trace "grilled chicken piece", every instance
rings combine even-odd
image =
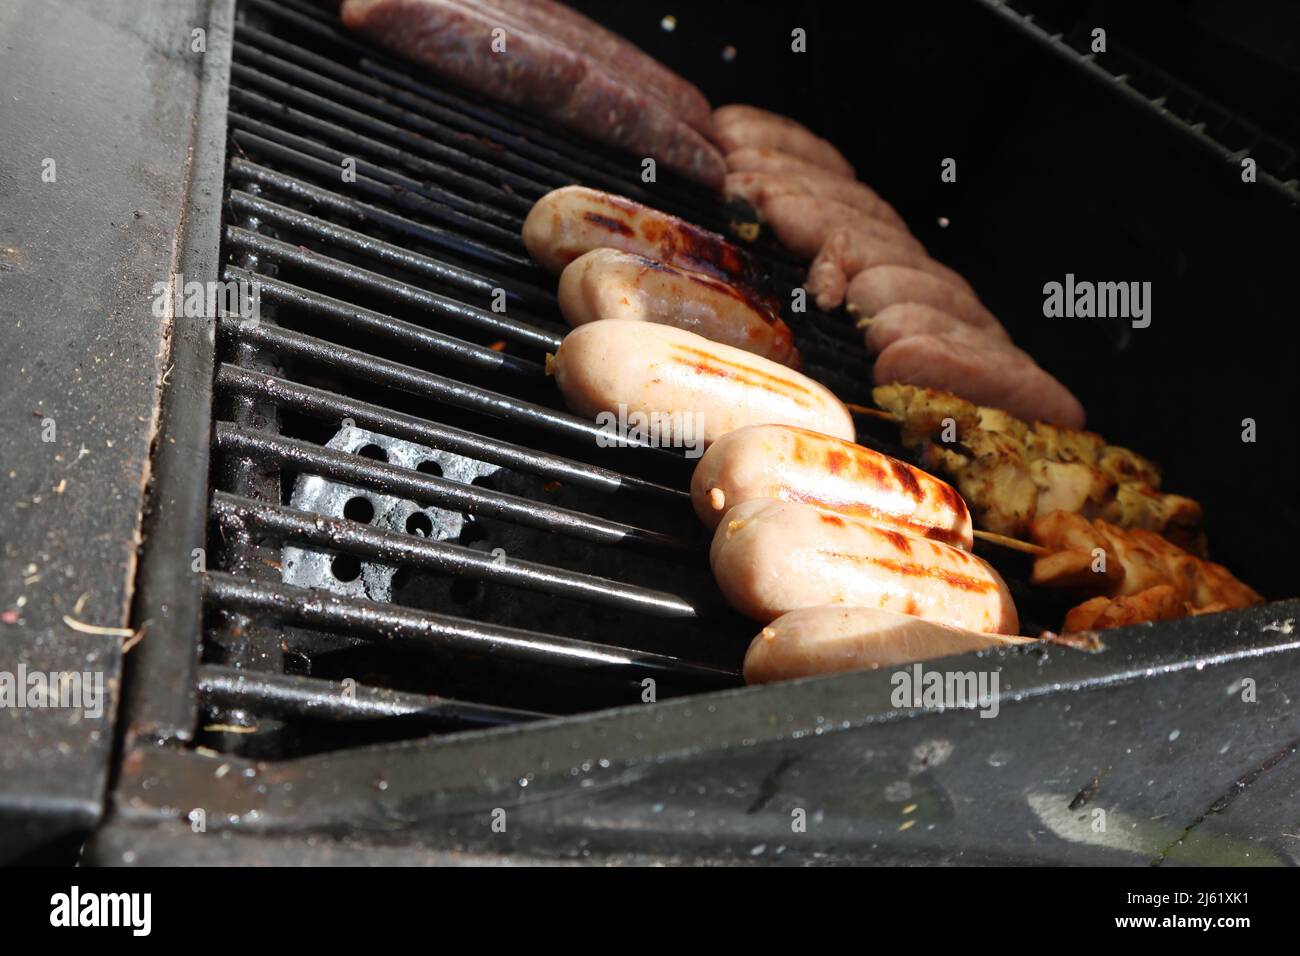
[[[1102,450],[1097,460],[1098,467],[1117,482],[1133,482],[1148,485],[1153,488],[1159,488],[1162,478],[1160,468],[1148,459],[1123,447],[1107,445]]]
[[[1263,596],[1235,577],[1221,564],[1197,559],[1200,573],[1197,577],[1194,601],[1198,608],[1214,607],[1222,605],[1229,609],[1249,606],[1263,602]]]
[[[1005,411],[972,403],[937,389],[895,383],[873,391],[878,405],[894,413],[901,422],[903,445],[914,449],[932,439],[973,447],[980,432],[991,431],[1004,436],[999,448],[1012,462],[1008,469],[1017,476],[1007,490],[983,480],[964,486],[960,474],[974,456],[922,452],[965,493],[973,513],[990,517],[994,523],[980,526],[1011,535],[1018,525],[1023,531],[1023,483],[1018,474],[1023,467],[1039,492],[1028,519],[1059,509],[1078,512],[1126,528],[1143,528],[1162,533],[1198,556],[1205,556],[1204,538],[1195,530],[1204,516],[1201,506],[1192,499],[1159,491],[1160,469],[1153,463],[1128,449],[1107,444],[1100,434],[1038,422],[1029,425]],[[952,418],[956,433],[943,434],[944,418]],[[981,471],[987,473],[992,465],[983,461]],[[976,489],[989,498],[973,498]],[[1005,493],[1012,500],[998,501]]]
[[[1035,483],[1039,490],[1035,512],[1048,513],[1058,510],[1083,514],[1104,500],[1113,487],[1113,482],[1095,469],[1081,462],[1040,460],[1030,461],[1029,469]]]
[[[1122,586],[1125,575],[1125,567],[1119,562],[1109,560],[1101,561],[1092,551],[1076,550],[1062,550],[1036,559],[1032,569],[1030,580],[1035,586],[1049,587],[1064,590],[1095,591],[1099,589],[1112,593],[1118,592]]]
[[[1263,598],[1220,565],[1200,559],[1145,528],[1124,530],[1101,520],[1090,522],[1080,515],[1057,511],[1033,521],[1030,530],[1031,539],[1055,552],[1036,559],[1030,581],[1037,585],[1098,592],[1103,595],[1085,602],[1067,614],[1065,631],[1118,626],[1144,620],[1161,620],[1186,614],[1243,607],[1261,602]],[[1105,554],[1104,573],[1098,573],[1097,547]],[[1178,612],[1171,611],[1171,602],[1177,602]]]
[[[1034,422],[1026,438],[1026,449],[1031,457],[1067,462],[1080,462],[1091,466],[1096,465],[1106,445],[1103,437],[1095,433],[1078,429],[1064,428],[1039,421]]]
[[[891,384],[876,387],[872,394],[877,405],[901,420],[903,446],[911,448],[928,441],[932,436],[943,436],[946,418],[954,422],[954,437],[965,434],[979,424],[979,409],[972,403],[950,393],[902,384]]]
[[[1133,596],[1116,598],[1098,597],[1082,603],[1067,613],[1064,628],[1066,633],[1126,626],[1144,622],[1168,620],[1184,616],[1186,612],[1185,605],[1179,598],[1174,587],[1167,585],[1157,585]]]
[[[1133,527],[1159,531],[1169,526],[1193,527],[1199,524],[1203,517],[1203,510],[1200,504],[1192,499],[1181,496],[1160,492],[1145,484],[1126,482],[1117,486],[1114,498],[1097,510],[1096,515],[1124,527]]]
[[[959,491],[968,503],[978,525],[993,532],[1014,537],[1022,536],[1035,512],[1038,490],[1022,458],[1017,455],[1015,437],[983,430],[972,433],[959,450],[932,443],[923,448],[922,462],[925,467],[953,474]]]

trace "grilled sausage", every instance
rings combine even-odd
[[[909,254],[925,257],[925,250],[921,243],[905,229],[866,214],[853,207],[837,201],[797,195],[779,195],[766,198],[758,210],[782,245],[796,256],[808,260],[817,256],[828,239],[836,230],[847,227],[905,251]]]
[[[692,502],[698,516],[709,528],[715,528],[729,509],[752,499],[766,498],[795,501],[849,517],[861,518],[970,551],[973,543],[971,518],[963,499],[951,486],[908,464],[859,445],[800,428],[778,425],[758,425],[737,430],[721,438],[707,451],[696,466],[691,485]]]
[[[960,342],[947,335],[919,334],[895,341],[882,350],[875,362],[873,374],[878,385],[899,382],[950,391],[977,404],[1001,409],[1025,421],[1039,420],[1080,429],[1086,420],[1083,407],[1064,385],[1034,363],[1029,356],[1006,343],[989,340],[982,342],[972,339]]]
[[[797,610],[783,615],[765,627],[753,640],[744,658],[744,676],[747,683],[755,684],[857,670],[885,668],[1025,642],[948,626],[876,608],[834,605]]]
[[[638,88],[615,69],[516,22],[508,26],[505,53],[492,52],[493,31],[502,26],[500,15],[454,0],[344,0],[339,13],[344,24],[388,49],[457,84],[631,152],[634,157],[655,157],[660,164],[717,191],[722,187],[726,169],[721,153],[704,136],[681,120],[677,110]]]
[[[721,107],[714,111],[715,141],[726,153],[747,147],[775,149],[837,174],[851,179],[855,177],[854,168],[832,144],[792,120],[750,108],[749,112],[737,113],[730,107]]]
[[[874,235],[852,226],[844,226],[833,231],[827,238],[810,267],[805,287],[814,295],[820,309],[831,309],[843,302],[849,280],[865,269],[886,264],[909,266],[928,273],[973,295],[971,287],[958,273],[914,249],[887,242]]]
[[[828,513],[804,504],[757,498],[730,509],[715,532],[709,559],[716,580],[725,597],[738,611],[764,623],[799,608],[836,604],[876,607],[944,624],[983,632],[1014,633],[1019,623],[1012,598],[1000,576],[981,559],[963,550],[861,520]]]
[[[986,352],[998,346],[1024,357],[1029,357],[1013,346],[1009,338],[1000,326],[988,331],[964,322],[946,312],[925,304],[905,302],[889,306],[875,316],[866,330],[865,341],[868,349],[875,355],[896,341],[916,335],[929,334],[941,335],[955,343],[968,343]]]
[[[840,202],[876,219],[905,230],[906,226],[901,217],[888,203],[863,184],[819,171],[817,175],[810,175],[805,172],[792,172],[737,171],[727,173],[723,193],[730,199],[741,199],[759,211],[767,200],[778,196],[793,195]]]
[[[866,317],[875,316],[890,306],[903,303],[916,303],[931,306],[1000,338],[1008,338],[1004,328],[994,315],[971,293],[920,269],[899,265],[878,265],[861,271],[849,282],[846,293],[846,310],[851,314]]]
[[[478,7],[495,16],[505,16],[553,40],[596,60],[667,105],[685,122],[705,136],[713,136],[712,107],[699,90],[624,38],[608,30],[570,7],[552,0],[468,0],[469,5]]]
[[[561,274],[558,292],[559,306],[567,322],[574,327],[598,320],[611,319],[652,322],[674,326],[790,366],[798,365],[790,330],[785,323],[739,289],[716,278],[629,253],[607,248],[592,250],[570,263]]]
[[[751,424],[778,423],[803,426],[852,441],[855,433],[850,413],[825,387],[780,364],[671,326],[613,320],[585,324],[567,334],[551,366],[567,405],[578,413],[592,416],[625,408],[631,413],[669,420],[653,429],[686,427],[682,416],[696,414],[702,418],[702,441],[705,447],[729,432]],[[686,444],[677,432],[665,437],[659,431],[660,444]]]
[[[523,241],[530,254],[543,268],[557,274],[575,258],[597,248],[613,248],[665,262],[683,269],[710,274],[737,285],[757,296],[758,271],[751,257],[721,236],[665,213],[616,195],[580,186],[568,186],[554,190],[537,200],[526,218],[522,230]],[[777,315],[780,304],[769,297],[760,298]]]

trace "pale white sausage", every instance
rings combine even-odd
[[[876,607],[952,626],[987,632],[1014,633],[1019,625],[1015,605],[1003,580],[985,561],[963,550],[868,522],[825,512],[807,505],[770,499],[753,499],[730,510],[716,529],[709,556],[715,579],[726,598],[738,611],[764,623],[799,608],[836,604]]]
[[[769,624],[752,640],[744,660],[745,681],[754,684],[849,671],[897,666],[1025,642],[952,627],[880,609],[848,606],[826,606],[797,610],[784,615]]]
[[[965,502],[954,488],[911,465],[857,444],[799,428],[780,425],[757,425],[733,431],[713,444],[697,464],[690,487],[695,512],[708,527],[715,528],[729,509],[748,500],[767,498],[801,502],[831,512],[887,525],[902,531],[970,550],[973,543],[971,518]]]
[[[853,441],[855,430],[850,412],[827,388],[793,370],[752,354],[673,327],[640,322],[608,320],[582,325],[567,335],[550,365],[568,407],[590,417],[606,412],[668,417],[671,428],[686,427],[685,416],[699,414],[704,446],[746,425],[773,423],[798,425]],[[676,445],[684,436],[671,432],[667,437]]]

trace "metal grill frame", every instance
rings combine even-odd
[[[711,693],[517,727],[458,732],[268,764],[193,748],[199,693],[234,706],[251,703],[288,716],[324,712],[341,721],[382,715],[440,727],[445,701],[369,688],[351,700],[326,683],[257,672],[247,677],[197,661],[204,589],[224,590],[260,607],[302,614],[303,604],[287,608],[283,590],[190,572],[193,550],[206,544],[216,327],[175,329],[174,366],[164,411],[136,612],[154,634],[128,657],[122,761],[109,822],[89,847],[93,863],[150,862],[151,846],[195,860],[216,859],[249,834],[275,859],[311,853],[298,838],[333,834],[366,844],[343,857],[360,860],[396,845],[430,858],[452,854],[744,861],[849,861],[854,860],[1146,862],[1176,860],[1199,830],[1229,829],[1259,830],[1280,817],[1258,787],[1234,803],[1239,781],[1256,778],[1295,752],[1298,736],[1285,695],[1300,674],[1297,601],[1109,633],[1109,651],[1091,655],[1059,648],[1007,651],[930,665],[962,669],[999,668],[1006,714],[988,723],[969,713],[894,708],[888,674],[866,673]],[[988,793],[987,776],[1002,750],[1016,755],[997,782],[1009,794],[1044,779],[1084,796],[1092,780],[1137,752],[1162,761],[1179,783],[1170,794],[1125,781],[1112,797],[1134,813],[1171,814],[1190,823],[1180,839],[1105,846],[1056,834],[1039,847],[1019,836],[1044,824],[1033,807],[953,802],[951,794]],[[216,0],[213,9],[181,266],[186,277],[217,280],[226,121],[234,0]],[[862,794],[887,789],[891,782],[930,785],[938,802],[924,829],[907,830],[861,802]],[[1223,690],[1249,671],[1261,682],[1259,708],[1229,708]],[[1080,735],[1080,719],[1153,708],[1152,720]],[[1189,771],[1222,738],[1228,749],[1216,780]],[[822,813],[805,842],[790,838],[791,811]],[[506,836],[492,833],[489,814],[501,807],[512,820]],[[484,707],[479,727],[511,717]],[[186,824],[195,809],[204,810],[206,833]],[[221,371],[266,385],[258,370]],[[1294,786],[1294,773],[1270,776],[1273,786]],[[1176,729],[1189,738],[1185,748],[1168,747]],[[1286,849],[1266,841],[1268,851],[1286,860]]]

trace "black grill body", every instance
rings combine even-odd
[[[746,690],[736,668],[754,628],[720,603],[707,569],[706,544],[684,494],[690,462],[661,448],[599,449],[590,424],[565,411],[543,368],[564,332],[549,278],[527,259],[518,230],[533,199],[571,181],[612,189],[719,230],[735,212],[683,182],[639,183],[637,161],[434,81],[345,34],[325,11],[301,0],[214,3],[214,36],[231,38],[208,60],[195,177],[222,195],[221,209],[195,209],[186,273],[261,284],[260,322],[231,317],[179,335],[164,428],[137,611],[172,637],[141,644],[128,660],[122,753],[110,820],[91,843],[93,861],[400,859],[1034,862],[1296,862],[1280,801],[1296,791],[1296,601],[1107,634],[1098,654],[1053,647],[969,658],[953,668],[998,670],[1003,697],[998,718],[893,707],[891,674],[861,674]],[[1011,275],[1050,276],[1059,264],[1034,248],[1044,223],[1021,214],[983,218],[973,186],[943,194],[915,179],[914,154],[888,148],[926,124],[885,109],[864,129],[844,129],[843,102],[829,96],[826,130],[868,159],[863,178],[898,184],[899,206],[937,256],[972,274],[1019,339],[1097,409],[1096,427],[1169,463],[1169,487],[1205,498],[1226,563],[1276,597],[1291,591],[1276,564],[1281,548],[1248,535],[1243,485],[1293,529],[1295,500],[1222,438],[1204,442],[1242,481],[1218,498],[1168,425],[1171,404],[1193,395],[1207,433],[1247,413],[1215,409],[1204,383],[1153,371],[1152,351],[1189,366],[1199,352],[1170,318],[1155,337],[1092,330],[1082,346],[1026,318],[1037,305]],[[809,371],[851,402],[869,401],[870,365],[843,317],[786,311]],[[1110,103],[1052,50],[1014,33],[996,12],[974,5],[953,18],[1013,49],[1085,103]],[[1267,427],[1286,428],[1276,405],[1295,393],[1270,356],[1257,356],[1244,404]],[[961,56],[907,14],[890,13],[905,44],[895,69]],[[1268,226],[1295,226],[1284,187],[1212,199]],[[286,547],[324,554],[339,587],[310,589],[285,582]],[[767,238],[749,249],[771,292],[788,302],[800,272]],[[310,476],[355,489],[344,514],[314,514],[291,507]],[[354,498],[414,501],[425,517],[394,531],[358,519]],[[1030,629],[1054,623],[1062,609],[1024,590],[1025,566],[999,555]],[[1100,259],[1079,251],[1104,228],[1095,222],[1075,229],[1078,270],[1124,268],[1150,236]],[[345,427],[435,453],[417,469],[395,464],[384,444],[346,445]],[[364,567],[397,568],[386,600],[345,590]],[[863,441],[900,455],[888,425],[862,420]],[[1295,442],[1261,445],[1260,455],[1294,475]],[[1202,250],[1190,242],[1164,263],[1171,286]],[[995,159],[977,153],[959,182],[992,175]],[[1177,155],[1199,177],[1208,167],[1193,143]],[[1151,117],[1130,103],[1132,123],[1150,137]],[[1086,150],[1062,162],[1069,177],[1090,160]],[[473,482],[449,476],[463,463],[477,470]],[[937,132],[920,142],[948,156]]]

